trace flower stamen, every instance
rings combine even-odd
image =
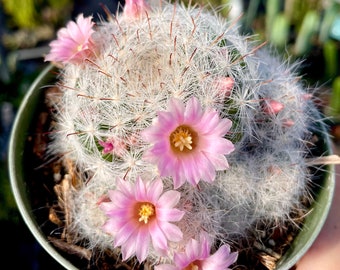
[[[196,264],[192,263],[190,265],[190,270],[198,270],[199,268]]]
[[[143,203],[139,208],[138,214],[140,217],[138,221],[141,222],[143,221],[146,225],[151,217],[155,215],[155,208],[153,204],[147,203]]]
[[[185,270],[197,270],[201,269],[200,266],[199,261],[196,260],[196,261],[191,262],[188,266],[183,269]]]
[[[171,133],[171,137],[172,139],[171,141],[174,147],[179,149],[182,152],[184,149],[185,148],[189,150],[192,150],[193,139],[190,131],[189,128],[181,126],[179,126],[175,131]]]

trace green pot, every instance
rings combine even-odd
[[[33,180],[27,176],[29,170],[34,170],[35,168],[29,168],[31,164],[30,156],[33,155],[27,150],[27,145],[32,137],[33,136],[32,123],[37,122],[38,112],[44,101],[42,87],[51,82],[53,75],[51,74],[52,66],[47,66],[35,80],[30,87],[23,100],[20,106],[15,120],[13,126],[9,144],[9,153],[8,162],[11,185],[15,200],[24,221],[35,238],[44,249],[57,261],[67,269],[77,269],[70,260],[66,259],[50,242],[47,238],[46,234],[42,231],[41,226],[37,220],[36,211],[31,202],[32,196],[28,182]]]
[[[10,179],[13,193],[20,212],[29,229],[40,244],[54,259],[67,269],[80,269],[76,259],[71,258],[62,252],[56,249],[50,242],[42,226],[43,221],[39,220],[36,207],[32,202],[33,197],[32,190],[28,185],[32,172],[36,169],[31,166],[32,152],[27,150],[27,146],[30,142],[30,138],[34,135],[32,129],[32,123],[36,122],[39,110],[44,102],[42,87],[51,82],[55,76],[52,72],[52,66],[48,66],[42,72],[38,78],[34,81],[21,104],[14,123],[10,140],[9,149],[9,167]],[[334,165],[328,165],[323,168],[325,172],[323,173],[319,188],[315,190],[315,201],[312,205],[312,211],[306,218],[302,229],[294,239],[290,247],[277,264],[277,270],[287,270],[294,266],[298,260],[302,257],[311,246],[320,232],[326,220],[332,201],[335,184],[335,176]],[[325,126],[321,126],[323,132],[320,153],[332,154],[330,137],[329,137]],[[46,215],[45,221],[48,219]]]

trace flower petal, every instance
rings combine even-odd
[[[186,121],[193,124],[202,117],[203,113],[201,106],[197,98],[195,97],[191,97],[188,101],[186,106],[185,113],[185,117]]]
[[[145,225],[143,229],[142,227],[138,232],[136,238],[136,247],[138,247],[136,250],[136,255],[139,262],[141,262],[145,260],[147,256],[149,248],[150,240],[150,236],[148,230],[148,229]]]
[[[128,222],[119,230],[116,236],[114,245],[117,247],[123,245],[136,231],[138,227],[138,226],[136,223],[132,222]]]
[[[154,266],[154,270],[178,270],[178,268],[176,266],[168,264],[160,264],[162,265],[158,265]]]
[[[127,240],[124,245],[121,246],[122,257],[123,261],[129,259],[135,253],[137,248],[136,245],[136,241],[135,243],[136,236],[134,235],[128,239]]]
[[[149,189],[148,187],[146,198],[147,197],[149,201],[154,202],[156,202],[159,198],[161,195],[163,191],[163,183],[161,179],[157,179],[151,182]],[[159,200],[158,203],[160,203],[163,205]]]
[[[160,221],[176,222],[181,220],[185,213],[186,212],[177,209],[159,208],[157,208],[157,219]]]
[[[135,185],[135,193],[134,198],[138,201],[145,201],[146,197],[146,193],[147,193],[145,184],[141,178],[139,177],[137,177]]]
[[[166,237],[169,241],[177,242],[182,240],[183,238],[183,234],[179,227],[171,223],[167,222],[163,222],[159,224]]]
[[[156,205],[161,205],[163,209],[164,208],[171,208],[175,206],[179,202],[180,198],[180,192],[174,190],[170,190],[165,192],[164,192],[160,198],[159,197],[158,204]]]
[[[236,262],[238,256],[237,252],[230,253],[230,247],[227,245],[223,245],[212,255],[203,262],[202,268],[210,270],[221,269],[228,269],[230,268],[225,268]]]
[[[149,232],[151,236],[153,246],[157,252],[159,252],[163,254],[165,254],[165,252],[168,248],[166,236],[165,235],[161,229],[156,221],[149,225]]]
[[[169,110],[171,111],[173,119],[177,124],[181,124],[183,122],[184,118],[184,114],[185,108],[183,103],[181,100],[173,98],[174,99],[170,99],[169,106]]]

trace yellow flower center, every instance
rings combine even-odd
[[[80,43],[77,47],[77,52],[79,52],[83,50],[83,45],[81,44]]]
[[[173,150],[182,152],[184,151],[188,151],[192,150],[195,146],[195,141],[197,137],[197,136],[196,132],[191,129],[190,127],[183,125],[178,127],[171,133],[170,138],[171,145],[173,149]]]
[[[199,270],[200,269],[199,265],[196,264],[196,260],[195,262],[191,262],[185,269],[186,270]]]
[[[155,214],[155,208],[153,204],[149,203],[142,203],[139,207],[138,213],[139,217],[139,220],[137,221],[141,222],[143,221],[146,225],[149,221],[151,217],[152,218]]]

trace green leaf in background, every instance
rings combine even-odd
[[[299,29],[295,44],[294,45],[294,54],[298,56],[305,54],[309,50],[312,43],[312,39],[315,34],[316,34],[320,24],[320,16],[318,12],[314,10],[309,10],[306,14],[304,18],[300,29]]]
[[[40,1],[32,0],[2,0],[2,5],[3,3],[4,10],[7,14],[11,16],[12,22],[15,25],[20,28],[34,28],[38,23],[37,18],[41,17],[36,13],[36,8],[35,3],[39,2]]]
[[[252,27],[252,23],[253,23],[257,15],[258,10],[260,2],[260,0],[251,0],[253,1],[249,1],[249,6],[246,13],[245,14],[244,28],[246,32],[249,32]]]
[[[48,6],[49,6],[53,8],[59,9],[63,9],[65,6],[70,5],[71,0],[48,0]]]
[[[327,78],[331,78],[335,76],[338,70],[338,48],[336,42],[332,40],[329,40],[325,42],[323,48],[323,53],[325,64],[325,75]]]
[[[266,19],[265,17],[266,23],[266,36],[269,37],[271,32],[272,32],[272,27],[275,19],[280,9],[280,4],[281,0],[267,0],[266,3]]]
[[[333,117],[335,121],[339,121],[340,115],[340,76],[333,81],[332,88],[332,92],[330,97],[329,108],[328,107],[329,112],[327,114]]]
[[[324,15],[321,23],[319,35],[319,41],[322,43],[326,42],[329,38],[331,34],[332,28],[336,28],[340,30],[340,21],[338,25],[337,26],[335,20],[339,11],[339,5],[334,3],[332,5],[328,5],[330,6],[324,11]],[[340,34],[339,32],[338,38],[340,39]]]
[[[280,49],[284,49],[287,44],[288,44],[289,28],[289,22],[285,14],[282,13],[277,15],[274,19],[270,35],[270,40],[274,45]]]

